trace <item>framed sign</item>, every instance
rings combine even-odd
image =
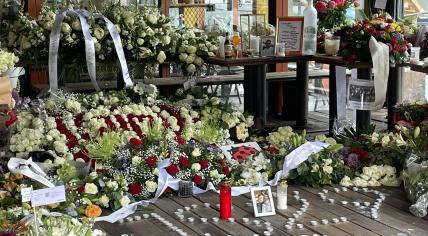
[[[303,36],[303,29],[304,17],[278,17],[277,20],[276,45],[279,43],[284,43],[286,52],[290,54],[302,54]]]
[[[263,36],[259,37],[261,38],[260,50],[261,56],[274,56],[275,54],[275,37],[273,36]]]

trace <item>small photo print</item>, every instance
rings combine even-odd
[[[274,206],[273,199],[270,186],[266,186],[264,187],[254,187],[249,190],[251,190],[251,194],[255,217],[274,215],[276,214]]]
[[[261,36],[261,44],[260,46],[261,48],[260,53],[261,51],[261,56],[274,56],[275,54],[275,37],[273,36]]]

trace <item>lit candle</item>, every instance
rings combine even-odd
[[[338,54],[340,46],[340,38],[335,36],[328,38],[325,39],[325,51],[327,55],[332,55],[334,56]]]
[[[288,186],[286,181],[282,181],[284,182],[280,182],[277,187],[277,209],[282,210],[286,210],[287,208],[287,190]]]

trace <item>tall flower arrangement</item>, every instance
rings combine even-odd
[[[345,25],[347,20],[346,17],[346,12],[348,8],[355,7],[359,7],[359,0],[315,0],[314,5],[318,13],[319,22],[318,27],[319,30],[330,30]]]
[[[351,26],[343,28],[344,36],[343,50],[339,53],[351,64],[356,61],[371,62],[371,56],[368,47],[371,36],[375,37],[377,41],[382,42],[388,45],[390,54],[390,65],[394,66],[407,60],[409,56],[407,51],[411,45],[405,40],[401,27],[391,18],[386,14],[380,14],[382,15],[375,14],[372,19],[368,19],[357,22]]]

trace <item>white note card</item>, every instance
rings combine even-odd
[[[64,186],[55,186],[57,187],[48,188],[37,190],[33,190],[31,196],[31,203],[32,207],[35,207],[39,206],[52,204],[66,201],[65,193],[65,189]]]
[[[387,0],[376,0],[375,4],[375,8],[378,9],[385,9],[386,7]]]
[[[22,202],[27,202],[31,201],[32,187],[25,187],[27,188],[22,188],[21,191]]]

